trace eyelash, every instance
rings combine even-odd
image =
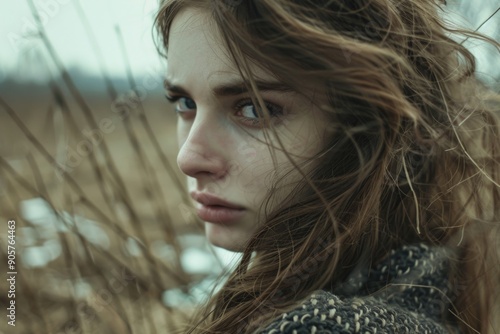
[[[283,107],[267,101],[264,101],[265,106],[270,114],[269,116],[278,120],[281,119],[284,114]],[[255,106],[251,99],[245,99],[238,101],[235,105],[233,109],[237,111],[241,111],[244,107],[249,106]],[[254,127],[259,127],[261,122],[263,118],[256,117],[258,118],[241,117],[244,119],[244,123]],[[183,96],[173,96],[165,95],[166,98],[170,103],[174,104],[182,98],[187,98]],[[180,114],[185,111],[179,111],[176,107],[176,113]]]
[[[173,96],[165,95],[166,99],[170,102],[168,103],[174,104],[180,100],[182,98],[186,98],[182,96]],[[179,114],[185,112],[183,111],[179,111],[176,105],[175,111]]]

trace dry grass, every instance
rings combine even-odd
[[[0,252],[2,263],[8,264],[8,239],[7,220],[16,220],[15,268],[8,269],[17,271],[15,287],[16,317],[15,333],[156,333],[175,332],[186,319],[187,309],[167,307],[161,297],[165,290],[176,287],[187,290],[188,284],[201,278],[185,272],[181,262],[182,247],[177,235],[199,230],[199,223],[183,203],[187,203],[186,194],[175,161],[176,144],[173,113],[153,89],[141,90],[131,73],[130,66],[126,68],[130,90],[122,96],[102,67],[102,78],[106,88],[100,96],[89,96],[81,93],[73,78],[69,75],[48,38],[33,2],[28,1],[39,30],[39,37],[60,74],[60,81],[48,80],[46,91],[36,97],[30,92],[23,92],[17,97],[0,95],[0,136],[3,144],[0,148],[0,219],[2,223]],[[0,289],[1,305],[8,305],[12,299],[8,294],[9,287],[4,279]],[[26,201],[34,198],[47,204],[26,209]],[[123,59],[128,63],[124,42],[117,27],[117,37],[121,43]],[[160,241],[169,255],[155,253],[154,245]],[[0,332],[12,332],[13,328],[4,321],[0,322]],[[85,26],[91,41],[96,40],[89,24]],[[101,50],[95,47],[96,56],[102,59]]]
[[[71,112],[71,117],[64,117],[61,103],[57,103],[48,95],[31,102],[15,100],[3,101],[1,141],[5,144],[0,147],[0,181],[3,189],[0,199],[2,227],[2,263],[7,263],[7,219],[16,219],[16,268],[18,272],[16,283],[16,333],[98,332],[138,332],[142,333],[171,332],[183,321],[182,310],[171,310],[161,302],[161,294],[166,289],[185,286],[198,278],[184,272],[179,260],[181,249],[176,237],[180,233],[199,231],[194,217],[181,210],[185,192],[179,185],[180,176],[178,170],[166,168],[166,162],[174,168],[176,145],[174,115],[160,97],[152,95],[143,101],[145,114],[133,107],[123,120],[112,111],[112,102],[104,97],[93,99],[89,105],[92,111],[91,115],[98,125],[103,119],[111,120],[114,126],[100,133],[102,140],[95,140],[89,155],[81,155],[84,141],[91,142],[81,131],[93,129],[76,111],[77,105],[70,102],[67,107]],[[70,218],[66,232],[56,230],[56,217],[63,211],[68,212],[70,217],[85,217],[95,222],[104,230],[110,241],[109,247],[103,247],[89,242]],[[33,198],[43,198],[53,206],[53,226],[41,225],[22,217],[20,202]],[[62,255],[40,268],[27,266],[22,257],[27,248],[40,246],[55,241],[60,244]],[[151,245],[158,240],[165,242],[175,250],[173,258],[166,259],[154,255]],[[64,172],[53,163],[68,166],[63,153],[73,151],[79,158]],[[141,249],[141,255],[128,253],[126,246],[128,238],[134,238]],[[2,283],[1,294],[2,304],[7,303],[7,285]],[[12,328],[2,320],[0,330],[10,333]],[[36,235],[28,244],[26,231],[36,231]],[[151,134],[158,141],[160,152],[151,141]]]

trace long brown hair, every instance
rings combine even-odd
[[[495,41],[476,33],[447,27],[440,17],[440,5],[432,0],[408,1],[373,0],[353,1],[292,1],[288,0],[222,1],[167,0],[163,3],[157,18],[157,27],[167,49],[169,29],[173,19],[184,7],[201,7],[208,11],[241,73],[250,87],[254,87],[249,61],[259,64],[300,93],[315,86],[317,95],[327,99],[330,103],[320,106],[330,120],[330,130],[325,147],[315,158],[315,168],[303,174],[304,179],[280,206],[267,214],[265,221],[248,243],[241,262],[223,287],[200,312],[193,332],[232,333],[254,330],[256,325],[268,322],[280,313],[296,307],[296,303],[316,289],[334,290],[360,262],[374,264],[398,246],[418,242],[452,247],[456,251],[454,271],[449,275],[455,288],[447,320],[458,323],[465,333],[492,331],[500,280],[499,240],[500,196],[500,96],[480,83],[475,76],[475,60],[472,54],[450,35],[474,37],[500,47]],[[263,207],[271,200],[276,185],[271,188]],[[258,91],[252,92],[260,102]]]

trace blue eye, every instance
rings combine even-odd
[[[252,126],[260,126],[264,119],[264,118],[259,116],[256,106],[249,100],[243,100],[238,103],[235,108],[241,115],[244,121]],[[265,105],[270,117],[273,119],[279,119],[283,114],[283,108],[273,103],[265,102]]]
[[[258,118],[259,116],[254,105],[252,104],[248,104],[241,107],[242,115],[247,118],[251,118],[253,117]]]
[[[192,99],[185,97],[183,97],[178,100],[177,108],[179,111],[183,111],[196,109],[196,105],[194,101]]]
[[[196,109],[196,104],[191,98],[178,96],[171,97],[171,96],[166,95],[167,100],[172,103],[175,104],[175,108],[176,112],[184,112],[194,110]]]
[[[262,127],[264,122],[264,118],[259,116],[257,108],[254,104],[251,99],[245,99],[236,103],[234,109],[243,123],[253,127]],[[183,96],[173,96],[165,95],[166,99],[171,103],[175,105],[175,111],[178,113],[183,113],[193,111],[195,111],[197,107],[193,99]],[[269,112],[271,119],[279,121],[284,114],[284,110],[281,106],[265,101],[265,112]]]

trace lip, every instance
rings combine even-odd
[[[204,221],[214,223],[230,223],[234,222],[242,217],[245,213],[245,209],[232,209],[227,207],[217,206],[209,206],[201,205],[201,207],[196,208],[196,212],[199,218],[200,218]]]
[[[196,210],[198,217],[205,221],[215,223],[230,223],[235,221],[242,217],[245,213],[245,208],[241,206],[221,199],[215,196],[209,194],[196,192],[192,191],[190,194],[192,198],[202,205],[196,208]]]
[[[244,210],[245,208],[237,204],[229,202],[210,194],[193,191],[189,193],[193,199],[199,203],[206,206],[220,206],[225,207],[231,209],[240,210]]]

